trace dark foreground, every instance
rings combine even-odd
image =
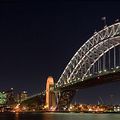
[[[112,113],[112,114],[107,113],[105,114],[89,113],[16,113],[18,114],[14,113],[0,113],[0,120],[120,120],[120,114],[116,114]]]

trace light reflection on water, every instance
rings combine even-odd
[[[0,120],[120,120],[120,114],[99,114],[83,113],[20,113],[16,114],[12,113],[0,113]]]

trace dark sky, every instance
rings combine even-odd
[[[113,24],[115,20],[120,17],[120,2],[114,1],[116,2],[108,1],[103,2],[97,1],[84,1],[78,2],[80,1],[48,2],[38,2],[26,1],[22,2],[18,1],[12,1],[1,1],[0,4],[0,90],[4,90],[9,89],[12,87],[17,91],[27,90],[29,94],[37,93],[45,89],[46,80],[49,75],[52,75],[56,81],[57,81],[67,64],[71,58],[74,54],[87,39],[92,36],[96,28],[97,31],[103,28],[103,21],[101,21],[101,17],[106,16],[108,25]],[[104,85],[100,87],[87,89],[85,90],[80,90],[79,98],[84,101],[84,99],[92,102],[96,102],[97,97],[101,88],[101,96],[105,96],[109,97],[109,94],[114,94],[113,90],[118,97],[120,101],[120,89],[119,87],[120,83],[115,83],[108,85]]]

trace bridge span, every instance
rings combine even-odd
[[[55,99],[56,103],[55,109],[58,110],[66,110],[69,106],[71,101],[75,94],[77,89],[80,89],[93,86],[111,82],[115,82],[120,80],[120,22],[114,24],[109,26],[105,26],[102,30],[99,31],[94,33],[80,48],[75,54],[70,61],[64,70],[59,79],[57,83],[50,85],[49,83],[49,92],[54,92],[54,93],[54,97],[50,97],[53,96],[53,94],[50,94],[49,95],[48,99],[52,100],[46,100],[46,103],[50,105],[50,104],[52,105],[47,108],[50,110],[50,108],[54,106],[50,103],[47,103]],[[47,95],[48,97],[48,92]]]

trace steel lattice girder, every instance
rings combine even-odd
[[[108,51],[118,45],[120,45],[120,22],[115,24],[114,24],[110,26],[106,27],[102,30],[98,32],[94,32],[96,33],[89,39],[85,43],[75,54],[66,67],[64,71],[58,81],[56,85],[56,87],[60,87],[61,86],[66,85],[74,80],[75,80],[76,76],[80,74],[80,76],[79,77],[82,82],[84,80],[85,76],[93,65],[94,65],[96,61]]]
[[[71,101],[72,101],[74,94],[75,96],[76,90],[68,90],[62,91],[61,89],[60,94],[59,101],[58,102],[56,110],[60,110],[58,111],[63,110],[64,110],[64,108],[68,109]]]

